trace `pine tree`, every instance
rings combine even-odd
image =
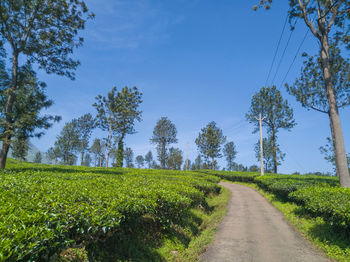
[[[150,140],[152,144],[156,144],[157,145],[157,149],[158,159],[160,161],[162,170],[163,168],[165,170],[168,157],[168,154],[167,149],[170,144],[175,143],[178,141],[176,137],[177,133],[177,130],[174,124],[166,117],[162,117],[157,123],[155,127],[154,126],[153,134],[152,138]]]
[[[249,123],[253,123],[255,126],[254,134],[259,131],[259,122],[256,118],[260,112],[263,118],[262,125],[267,128],[267,131],[272,140],[273,147],[273,151],[274,173],[277,173],[278,162],[277,151],[277,136],[278,132],[282,129],[290,131],[296,124],[294,118],[293,114],[293,110],[290,106],[287,100],[284,100],[279,90],[277,90],[276,85],[272,87],[262,87],[259,92],[255,94],[252,98],[250,109],[246,116]]]
[[[222,130],[216,126],[216,122],[212,121],[204,128],[202,128],[200,133],[195,142],[197,144],[199,151],[205,160],[205,164],[204,169],[208,169],[209,168],[214,170],[217,166],[216,158],[222,158],[221,150],[221,146],[226,142],[226,138],[223,134]]]
[[[339,45],[343,44],[350,49],[350,36],[349,32],[350,24],[350,0],[344,0],[337,1],[329,0],[317,0],[313,1],[305,0],[289,0],[290,6],[289,13],[290,23],[295,19],[302,19],[314,37],[318,40],[319,46],[319,58],[322,75],[324,82],[324,89],[326,90],[329,109],[329,117],[332,136],[334,143],[334,148],[337,171],[339,175],[340,183],[341,187],[350,187],[350,178],[346,154],[343,132],[338,107],[337,94],[334,84],[334,78],[336,78],[332,69],[331,47],[332,43]],[[264,5],[268,10],[273,1],[271,0],[261,0],[255,9]]]

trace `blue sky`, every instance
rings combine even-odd
[[[264,85],[287,11],[287,1],[276,1],[271,10],[254,12],[251,8],[258,0],[239,1],[223,0],[216,1],[204,0],[86,0],[87,5],[96,15],[95,19],[87,23],[86,29],[82,33],[85,39],[84,46],[76,50],[74,55],[83,64],[77,69],[75,81],[40,72],[39,77],[48,84],[47,95],[56,102],[47,112],[60,115],[64,119],[48,131],[44,137],[32,141],[40,150],[45,151],[52,145],[65,122],[89,112],[95,114],[93,106],[94,98],[99,94],[105,95],[112,87],[137,86],[143,93],[143,121],[136,124],[137,133],[126,138],[126,145],[134,150],[135,155],[144,154],[149,150],[155,151],[154,146],[149,143],[156,120],[165,115],[177,126],[179,143],[174,146],[184,150],[189,142],[189,156],[192,161],[198,153],[194,141],[202,127],[211,121],[216,121],[228,139],[236,144],[238,152],[236,161],[245,165],[257,164],[254,151],[254,145],[258,139],[258,134],[252,134],[253,127],[245,121],[245,114],[249,109],[251,97]],[[280,131],[279,141],[282,151],[286,153],[286,158],[279,170],[284,173],[315,171],[331,171],[332,167],[325,161],[319,151],[319,147],[326,143],[326,137],[330,136],[329,123],[326,115],[304,109],[282,88],[282,93],[290,102],[293,107],[297,125],[291,132]],[[306,31],[304,23],[299,21],[274,83],[279,86],[289,66]],[[350,107],[340,111],[347,151],[350,152],[350,123],[345,121],[350,117]],[[314,37],[309,34],[301,50],[314,54],[318,51],[318,45]],[[302,61],[299,55],[286,81],[290,83],[299,75]],[[287,30],[282,40],[282,49],[291,31]],[[92,136],[101,137],[106,135],[97,129]],[[219,162],[222,168],[225,164],[223,157]]]

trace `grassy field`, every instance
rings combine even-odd
[[[220,179],[215,176],[193,172],[130,169],[73,167],[20,163],[10,159],[6,170],[1,173],[0,188],[0,261],[47,261],[51,259],[55,261],[114,261],[186,261],[186,257],[192,257],[192,262],[209,241],[201,241],[202,232],[209,240],[215,226],[225,213],[225,205],[230,195],[217,184]]]

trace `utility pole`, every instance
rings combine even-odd
[[[188,148],[189,144],[187,142],[186,147],[186,171],[188,171]]]
[[[263,146],[262,129],[262,122],[265,118],[265,116],[262,120],[261,113],[259,113],[259,118],[255,118],[259,121],[260,137],[260,158],[261,172],[261,176],[265,175],[264,174],[264,170],[263,157]]]

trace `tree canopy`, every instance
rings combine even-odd
[[[277,134],[281,128],[289,131],[296,125],[293,114],[293,110],[290,106],[287,100],[284,100],[279,90],[274,86],[272,87],[262,87],[259,92],[255,94],[252,98],[250,109],[246,115],[248,122],[254,124],[255,128],[253,132],[255,133],[259,131],[259,122],[256,117],[261,113],[263,119],[261,124],[266,128],[268,133],[272,140],[273,145],[274,163],[274,172],[277,173],[278,160],[277,157]]]
[[[205,127],[201,129],[201,131],[195,141],[197,145],[199,151],[205,160],[206,164],[208,168],[215,169],[216,162],[215,159],[222,157],[221,148],[222,144],[226,142],[226,138],[223,134],[222,130],[216,126],[216,122],[212,121]]]
[[[156,126],[155,126],[153,131],[153,135],[150,140],[152,144],[156,144],[157,145],[157,149],[158,159],[159,160],[161,164],[161,168],[165,169],[168,157],[167,149],[168,145],[175,143],[178,141],[176,137],[177,133],[177,130],[174,124],[166,117],[162,117],[161,119],[157,121]]]

